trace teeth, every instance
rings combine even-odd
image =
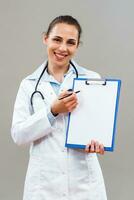
[[[62,58],[63,58],[67,56],[62,54],[56,53],[55,54],[57,57]]]

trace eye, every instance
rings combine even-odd
[[[76,45],[76,41],[72,40],[69,40],[67,43],[70,45]]]
[[[53,41],[57,42],[61,42],[61,39],[59,38],[53,38]]]

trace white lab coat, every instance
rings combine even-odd
[[[69,149],[65,148],[65,122],[68,114],[58,114],[52,126],[49,120],[47,114],[50,110],[51,105],[56,96],[55,92],[49,82],[45,78],[45,74],[42,78],[38,87],[38,90],[40,90],[45,98],[44,102],[37,93],[33,99],[34,105],[34,113],[31,107],[30,101],[30,97],[35,87],[37,80],[41,73],[45,63],[43,63],[35,72],[23,80],[20,86],[17,96],[14,108],[12,127],[11,131],[13,140],[19,145],[30,143],[30,156],[26,178],[25,183],[23,200],[94,200],[107,200],[102,173],[96,154],[92,153],[85,153],[84,150],[76,149]],[[75,63],[80,77],[88,76],[92,78],[99,78],[100,76],[96,73],[80,67]],[[75,73],[70,73],[64,80],[61,86],[60,93],[62,89],[69,89],[72,85],[72,81],[75,76]]]

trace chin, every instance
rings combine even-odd
[[[52,63],[55,65],[63,67],[61,66],[67,66],[69,64],[69,60],[67,61],[60,61],[58,60],[57,62],[57,60]]]

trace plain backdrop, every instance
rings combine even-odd
[[[112,153],[106,152],[104,156],[99,156],[105,180],[107,190],[108,200],[120,200],[133,199],[134,195],[133,189],[134,181],[134,170],[133,147],[134,139],[133,126],[134,120],[133,115],[134,111],[133,107],[134,101],[133,87],[134,87],[133,79],[134,69],[134,14],[133,10],[134,6],[134,1],[126,0],[54,0],[40,0],[36,1],[32,0],[0,0],[0,200],[22,200],[23,186],[28,162],[29,146],[19,147],[11,140],[10,130],[12,119],[12,115],[14,103],[20,82],[23,78],[34,71],[46,58],[45,48],[42,43],[42,32],[46,30],[50,21],[55,17],[62,14],[68,14],[77,18],[83,28],[82,41],[75,59],[79,64],[89,69],[96,71],[102,75],[102,77],[117,78],[122,79],[122,84],[119,107],[116,135],[115,151]]]

